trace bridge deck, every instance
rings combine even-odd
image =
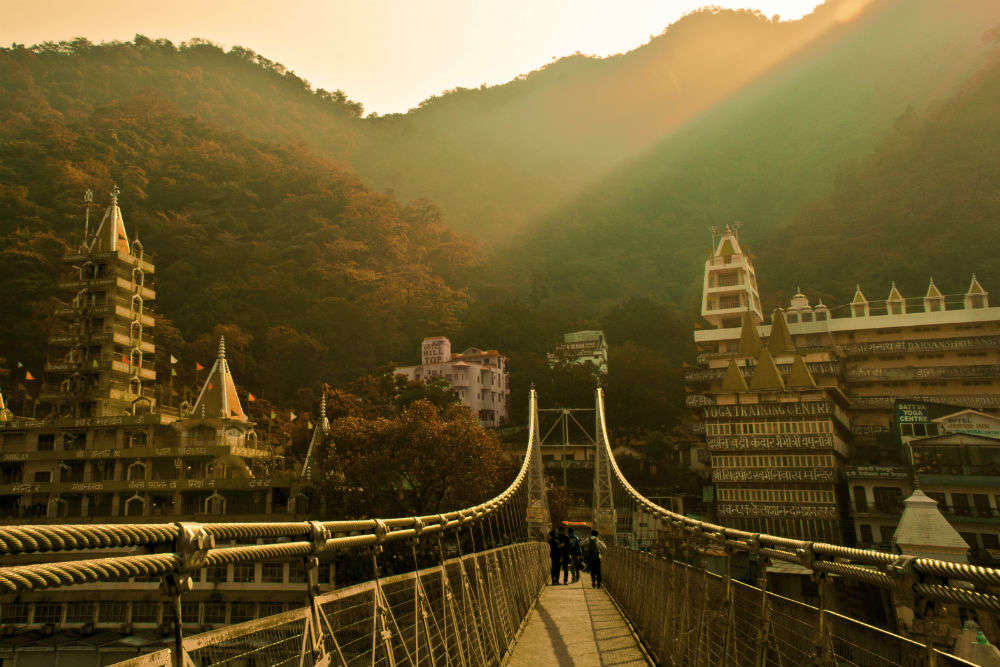
[[[646,667],[650,664],[617,608],[604,590],[591,588],[588,575],[582,574],[579,583],[546,587],[532,612],[508,662],[508,667]]]

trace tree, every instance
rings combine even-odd
[[[455,404],[438,408],[427,399],[412,401],[396,415],[372,417],[353,415],[338,418],[332,423],[327,446],[319,452],[317,469],[324,472],[317,485],[328,498],[328,503],[341,508],[345,516],[392,516],[433,514],[482,502],[499,492],[515,476],[512,466],[505,460],[498,440],[478,423],[467,408]]]

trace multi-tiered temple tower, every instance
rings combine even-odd
[[[115,187],[109,204],[95,232],[91,233],[89,221],[89,200],[84,236],[78,250],[64,256],[64,277],[60,284],[69,302],[55,312],[59,322],[58,330],[50,338],[44,385],[39,399],[49,406],[52,416],[81,417],[103,417],[141,414],[151,411],[155,403],[149,387],[155,381],[153,331],[154,319],[149,307],[156,294],[149,284],[154,269],[138,239],[129,243]]]

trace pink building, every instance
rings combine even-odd
[[[442,377],[448,381],[461,403],[469,407],[484,426],[497,427],[507,416],[507,405],[510,392],[510,385],[507,371],[508,359],[495,350],[483,350],[473,347],[467,349],[461,354],[451,354],[451,342],[445,336],[424,338],[422,344],[421,365],[396,368],[395,374],[421,381],[434,377]]]

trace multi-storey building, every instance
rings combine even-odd
[[[689,406],[697,410],[712,457],[713,477],[720,493],[732,491],[722,477],[757,475],[744,458],[716,458],[760,454],[755,432],[727,435],[726,450],[711,429],[724,428],[717,417],[725,401],[752,399],[753,392],[739,391],[734,372],[749,378],[748,390],[754,390],[753,377],[769,366],[766,359],[753,359],[754,339],[763,339],[786,389],[794,368],[804,369],[831,403],[832,417],[822,455],[841,462],[848,456],[856,463],[897,460],[902,450],[892,431],[897,400],[931,401],[993,413],[1000,409],[1000,308],[990,306],[987,293],[974,275],[964,293],[946,296],[931,279],[926,295],[908,300],[893,283],[885,300],[870,301],[859,286],[849,304],[831,308],[819,301],[814,303],[799,289],[784,309],[775,309],[770,323],[763,322],[754,265],[734,232],[727,228],[706,260],[701,315],[708,326],[693,333],[699,351],[696,367],[686,373]],[[762,516],[799,508],[803,496],[792,494],[794,483],[787,478],[760,480],[743,511]],[[802,464],[794,474],[799,478],[817,473],[814,459],[780,459]],[[805,393],[796,390],[794,398],[776,393],[774,403],[792,404],[804,400]],[[835,487],[841,489],[839,463],[832,467]],[[727,510],[720,496],[716,510],[725,521]],[[736,465],[723,474],[718,465],[724,461]],[[771,453],[785,457],[792,450]],[[844,521],[845,532],[850,532],[850,521]],[[775,478],[777,469],[766,474]]]
[[[603,331],[597,330],[586,330],[563,334],[563,343],[557,346],[555,352],[549,355],[550,362],[564,360],[580,364],[591,364],[601,373],[606,374],[608,369],[608,345]]]
[[[65,260],[66,274],[61,280],[69,301],[55,312],[62,325],[50,339],[38,419],[13,415],[0,400],[0,523],[230,521],[271,520],[316,511],[303,479],[280,461],[281,449],[266,440],[244,410],[220,339],[218,355],[193,404],[167,408],[156,401],[151,312],[153,263],[139,242],[128,238],[115,192],[99,226]],[[52,655],[36,653],[58,645],[68,664],[104,664],[136,652],[136,646],[158,643],[171,617],[162,607],[157,581],[138,580],[67,588],[43,596],[30,593],[0,601],[0,623],[7,631],[38,630],[0,648],[0,659],[25,660],[24,650],[53,665]],[[185,596],[184,623],[193,629],[266,615],[301,602],[301,591],[287,584],[304,581],[304,572],[284,564],[222,567],[196,575],[195,591]],[[30,562],[27,556],[6,556],[5,563]],[[50,633],[65,631],[71,634],[53,638]]]
[[[901,402],[897,408],[897,431],[903,454],[901,462],[888,465],[855,465],[847,468],[846,475],[850,495],[852,519],[859,544],[881,546],[888,545],[902,511],[902,500],[918,486],[928,496],[937,501],[939,509],[967,543],[975,562],[994,565],[1000,562],[1000,418],[971,409],[957,411],[945,405]]]
[[[395,373],[411,380],[424,381],[437,377],[443,378],[449,383],[460,402],[469,407],[483,425],[491,427],[499,426],[507,417],[507,410],[510,388],[506,357],[495,350],[482,350],[478,348],[469,348],[460,354],[452,354],[450,340],[442,336],[425,338],[421,343],[421,365],[396,368]]]

